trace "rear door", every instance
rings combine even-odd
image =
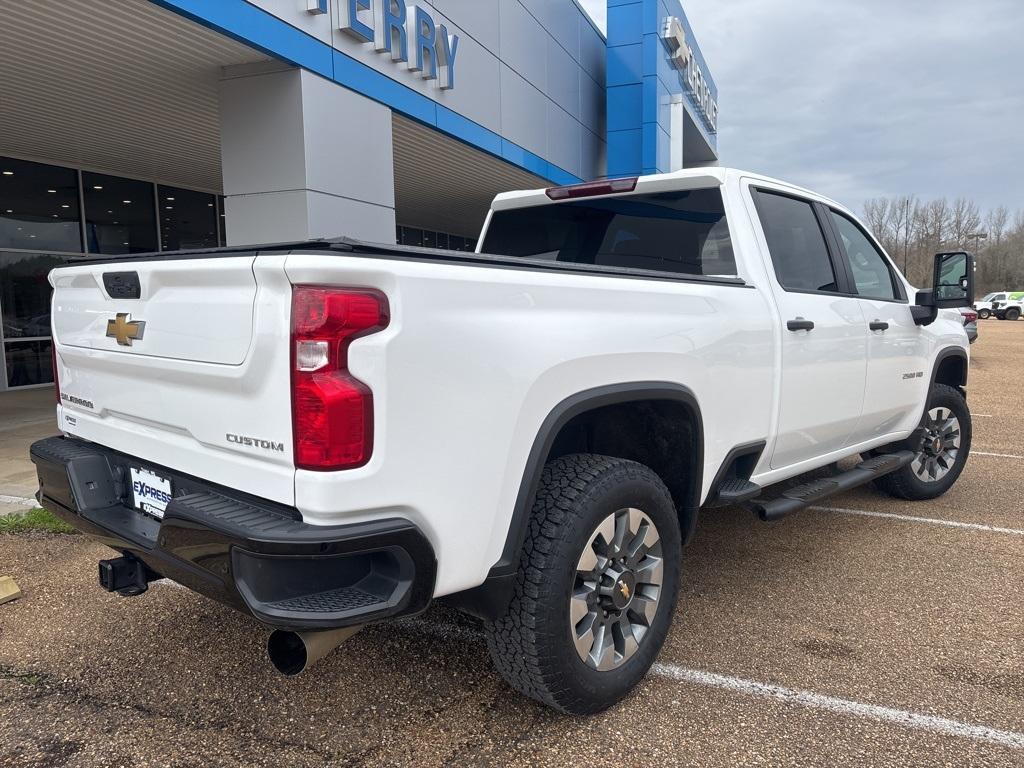
[[[914,323],[905,289],[886,256],[859,223],[844,213],[830,208],[828,214],[833,236],[833,244],[847,273],[847,281],[856,295],[866,318],[868,335],[867,370],[863,412],[854,437],[857,442],[912,428],[920,417],[929,384],[929,343],[921,328]]]
[[[284,256],[259,256],[248,253],[184,259],[128,260],[114,264],[90,263],[55,270],[50,277],[53,288],[52,320],[61,398],[60,428],[67,433],[177,471],[287,504],[294,499],[294,472],[291,427],[289,344],[290,285],[283,269]]]
[[[772,470],[811,460],[848,445],[861,416],[867,360],[866,323],[858,300],[842,294],[841,272],[828,249],[826,212],[820,204],[783,190],[764,187],[751,189],[763,238],[762,243],[781,325],[781,373],[777,435],[771,458]]]

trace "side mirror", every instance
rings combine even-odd
[[[955,308],[974,305],[974,257],[964,252],[938,253],[935,257],[933,276],[933,293],[935,306],[939,308]]]
[[[934,261],[932,289],[918,291],[914,305],[910,309],[916,325],[930,325],[936,318],[938,308],[954,308],[974,306],[974,283],[975,259],[970,254],[961,251],[936,254]]]

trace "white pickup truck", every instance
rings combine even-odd
[[[482,618],[495,665],[515,689],[568,713],[594,712],[615,703],[643,678],[667,637],[680,585],[683,551],[706,507],[745,506],[769,521],[866,481],[902,499],[934,499],[956,482],[971,448],[971,420],[963,391],[968,376],[968,343],[957,307],[972,304],[972,257],[962,252],[936,256],[935,289],[916,292],[854,215],[833,201],[785,183],[734,170],[705,169],[500,195],[494,202],[476,254],[337,240],[148,255],[85,263],[53,270],[53,324],[60,435],[34,444],[41,505],[122,554],[99,565],[106,589],[133,596],[163,576],[250,614],[270,629],[269,654],[281,672],[297,674],[363,624],[420,612],[438,597]],[[800,485],[772,486],[851,456],[861,457],[855,467]]]

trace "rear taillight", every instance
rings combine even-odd
[[[61,403],[61,399],[59,378],[56,348],[56,341],[51,339],[51,356],[52,372],[56,401],[59,406]]]
[[[965,325],[972,322],[976,322],[978,318],[978,314],[975,312],[967,311],[962,312],[963,317],[963,321]]]
[[[294,286],[292,300],[292,403],[295,464],[297,468],[320,471],[340,470],[362,466],[370,460],[373,442],[373,402],[371,390],[348,371],[348,349],[353,340],[385,328],[389,321],[387,299],[381,292],[368,289],[341,289],[313,286]]]

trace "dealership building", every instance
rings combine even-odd
[[[52,382],[48,270],[59,264],[88,257],[341,236],[432,247],[473,249],[491,198],[503,190],[570,184],[590,179],[662,172],[717,163],[717,89],[678,0],[608,0],[606,35],[574,0],[61,0],[27,0],[4,5],[0,32],[0,391],[47,385]]]

